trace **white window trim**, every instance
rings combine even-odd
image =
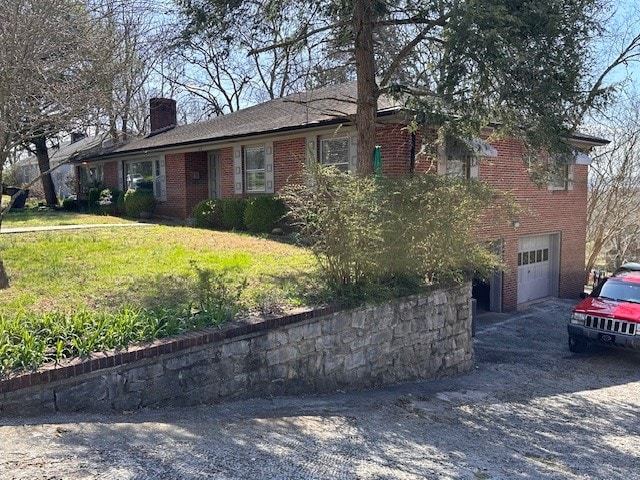
[[[244,189],[246,193],[267,193],[267,186],[266,182],[267,170],[266,166],[267,162],[266,158],[267,156],[266,146],[262,144],[245,145],[242,150],[242,165],[244,173],[243,178],[245,188]],[[259,169],[251,169],[251,170],[247,168],[247,159],[246,155],[248,150],[252,150],[253,149],[261,149],[263,154],[263,167]],[[251,173],[256,172],[256,173],[263,172],[265,179],[264,187],[261,189],[249,189],[248,175],[251,171]]]
[[[463,167],[465,167],[465,175],[461,176],[451,171],[449,165],[450,160],[446,154],[445,146],[439,144],[438,151],[437,171],[438,175],[446,175],[452,177],[464,179],[479,178],[479,165],[478,156],[470,153],[464,161],[463,159]],[[464,164],[467,159],[469,161],[469,165]]]
[[[319,152],[318,159],[322,166],[345,166],[347,171],[347,172],[351,172],[352,168],[352,159],[351,161],[352,153],[352,143],[350,135],[346,134],[341,135],[325,135],[319,137]],[[343,162],[331,163],[327,163],[323,162],[325,146],[325,142],[335,141],[338,140],[342,140],[346,142],[347,148],[347,153],[346,157]]]
[[[126,177],[130,165],[138,163],[151,162],[152,181],[154,197],[159,201],[163,202],[167,200],[166,175],[165,156],[155,156],[157,157],[145,158],[137,158],[121,161],[122,167],[118,169],[121,174],[119,183],[122,182],[124,189],[128,189],[129,187]]]
[[[574,166],[573,162],[569,162],[566,166],[566,177],[564,180],[563,185],[548,183],[546,188],[550,191],[569,191],[573,190],[574,170]]]

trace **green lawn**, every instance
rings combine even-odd
[[[132,220],[106,215],[96,215],[84,213],[61,211],[63,210],[46,210],[42,211],[32,208],[27,208],[9,211],[2,222],[2,228],[6,228],[46,226],[85,224],[133,223]]]
[[[219,232],[184,227],[154,226],[140,228],[112,228],[5,235],[0,235],[0,252],[11,279],[11,287],[0,294],[0,313],[28,310],[32,312],[71,311],[79,309],[114,310],[124,305],[151,307],[179,302],[186,303],[195,295],[196,268],[210,269],[228,276],[228,281],[238,284],[244,279],[248,282],[241,298],[246,308],[269,307],[265,302],[278,303],[283,307],[300,305],[309,302],[318,290],[316,261],[309,251],[286,244],[242,234]]]
[[[165,225],[153,225],[146,227],[126,227],[0,235],[0,253],[11,280],[11,288],[0,291],[0,375],[16,369],[36,367],[44,363],[111,348],[122,348],[132,342],[142,341],[218,324],[229,319],[228,313],[220,314],[220,298],[224,298],[223,312],[250,311],[276,313],[290,308],[328,301],[328,294],[319,278],[317,261],[308,250],[272,240],[241,234]],[[43,215],[41,220],[32,219],[35,224],[53,221],[53,216]],[[28,220],[15,216],[11,226]]]

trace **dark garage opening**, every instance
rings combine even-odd
[[[476,301],[476,307],[478,313],[485,311],[490,311],[490,295],[491,291],[489,283],[488,283],[477,278],[474,278],[472,286],[472,296]]]

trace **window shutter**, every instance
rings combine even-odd
[[[571,163],[568,165],[567,178],[567,190],[569,191],[573,190],[574,176],[574,165],[575,164]]]
[[[124,179],[123,166],[123,162],[121,161],[117,161],[117,168],[118,184],[118,188],[120,191],[124,190]]]
[[[165,158],[164,156],[159,159],[159,168],[158,187],[159,185],[158,199],[161,201],[167,201],[167,196],[166,173],[166,167]]]
[[[358,139],[357,132],[355,132],[350,136],[349,155],[349,173],[357,173],[357,168],[358,162],[357,153]]]
[[[242,150],[241,146],[233,146],[233,158],[234,194],[243,194],[243,187],[242,164]]]
[[[265,189],[266,193],[274,193],[274,153],[273,142],[266,142],[265,145]]]
[[[479,160],[477,155],[473,154],[471,154],[468,161],[470,162],[469,173],[469,177],[472,178],[478,178],[479,176]]]
[[[306,138],[306,164],[307,168],[311,167],[318,161],[317,142],[317,135],[308,135]]]

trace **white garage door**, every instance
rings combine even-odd
[[[545,297],[550,295],[550,273],[551,269],[550,252],[550,235],[540,235],[521,238],[518,256],[518,287],[517,302],[521,303],[540,298]]]

